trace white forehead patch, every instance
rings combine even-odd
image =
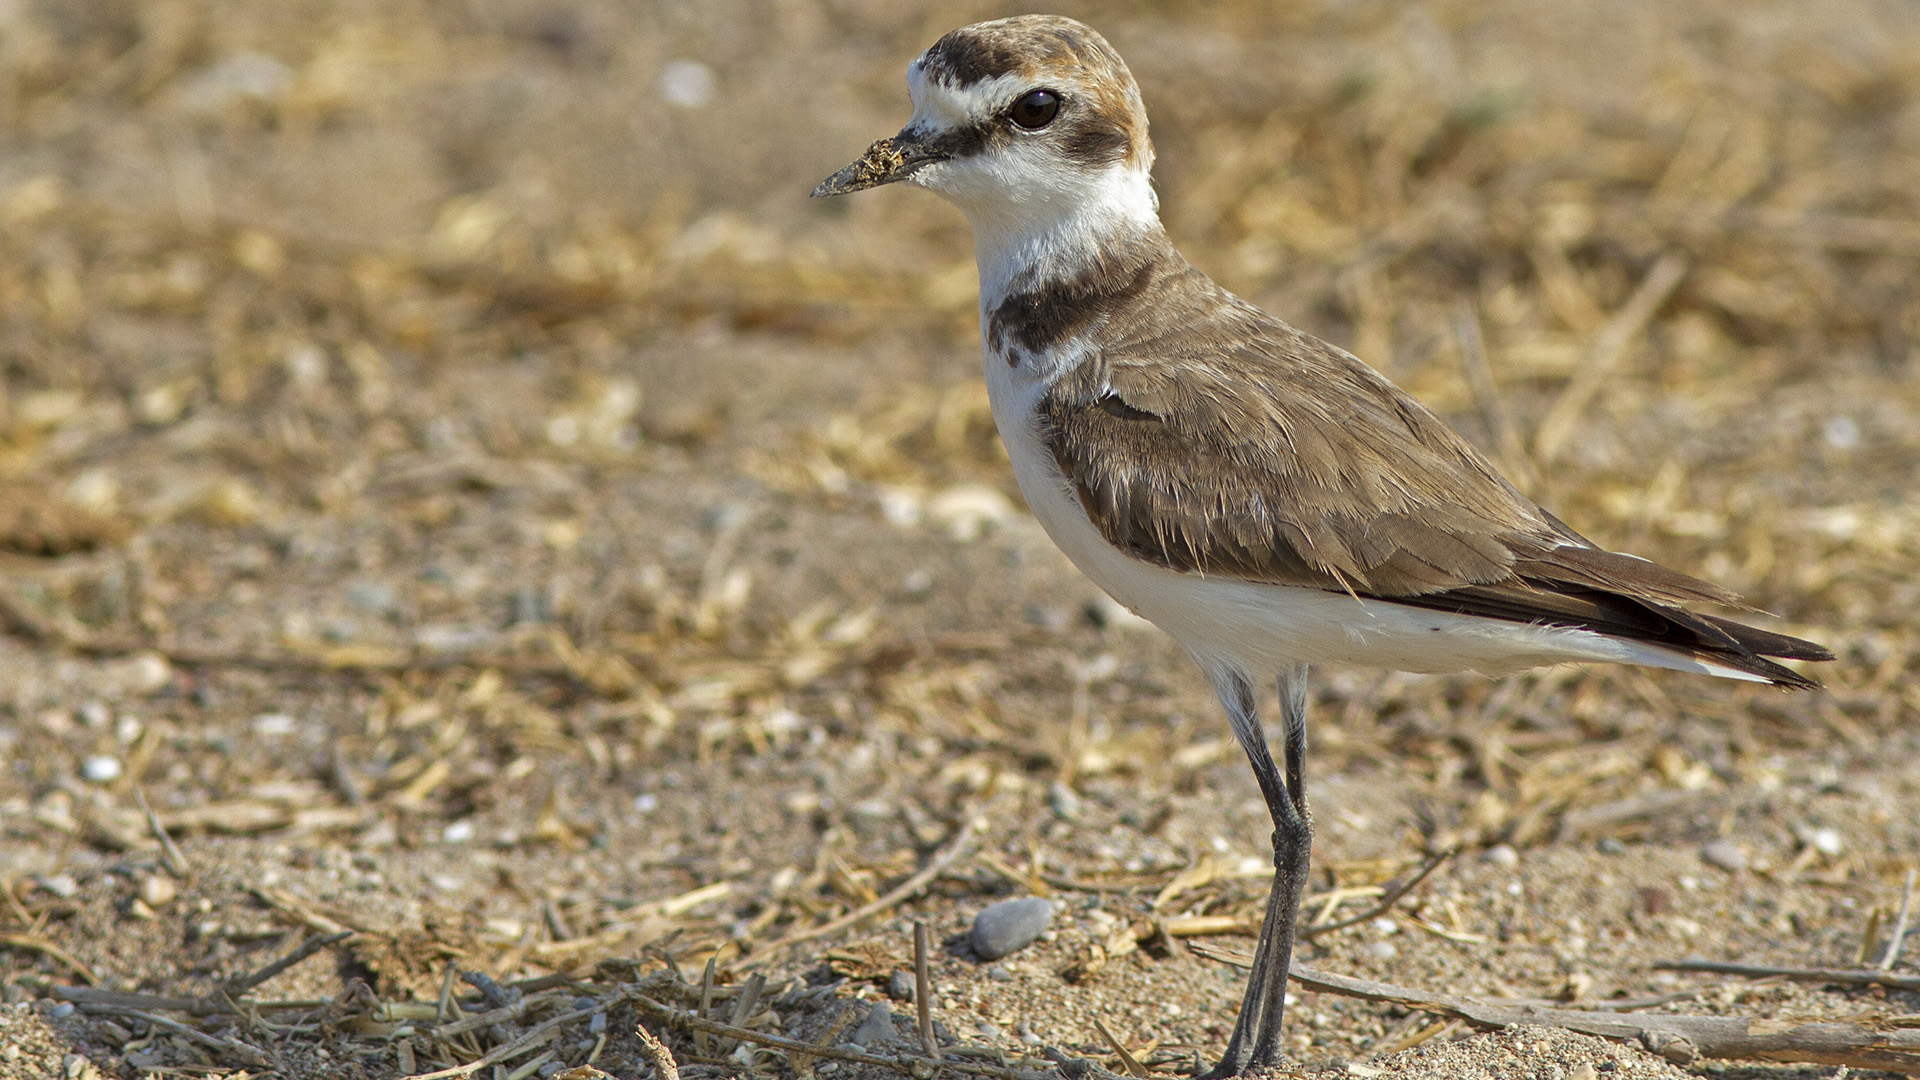
[[[1017,75],[1004,75],[957,87],[952,87],[927,77],[923,55],[910,64],[907,73],[908,88],[915,107],[913,124],[926,129],[943,130],[974,123],[988,118],[1007,106],[1024,91],[1033,88],[1028,79]]]

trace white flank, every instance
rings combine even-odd
[[[1762,677],[1641,643],[1582,630],[1517,623],[1357,599],[1348,594],[1179,572],[1140,561],[1109,544],[1089,518],[1036,431],[1036,409],[1048,382],[1011,367],[989,350],[984,367],[995,420],[1028,506],[1069,560],[1113,598],[1171,635],[1205,668],[1227,667],[1249,676],[1266,675],[1298,663],[1342,663],[1425,673],[1474,671],[1492,675],[1557,663],[1617,661],[1760,682]]]

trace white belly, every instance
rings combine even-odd
[[[1045,387],[1025,380],[989,352],[986,371],[995,420],[1029,509],[1070,560],[1113,598],[1174,637],[1203,667],[1225,664],[1249,676],[1261,676],[1298,663],[1338,663],[1428,673],[1468,670],[1496,674],[1555,663],[1594,661],[1637,663],[1739,678],[1755,678],[1639,643],[1579,630],[1500,621],[1355,598],[1347,594],[1174,571],[1136,560],[1108,543],[1085,512],[1037,431],[1034,413]]]

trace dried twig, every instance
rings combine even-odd
[[[935,1036],[931,1015],[931,998],[932,994],[929,957],[930,949],[928,929],[923,922],[914,921],[914,965],[916,1014],[918,1031],[924,1053],[938,1061],[941,1057]]]
[[[267,981],[325,948],[335,945],[353,935],[354,931],[348,930],[328,935],[317,935],[309,938],[290,953],[248,974],[230,979],[213,992],[199,997],[173,997],[81,987],[54,986],[51,991],[54,996],[87,1008],[108,1008],[184,1012],[200,1016],[239,1013],[238,999],[247,991]]]
[[[678,1066],[670,1051],[665,1044],[643,1026],[637,1025],[635,1033],[647,1058],[653,1066],[656,1080],[680,1080]]]
[[[639,1011],[660,1018],[677,1027],[735,1038],[740,1041],[768,1047],[794,1055],[829,1058],[880,1067],[911,1076],[930,1076],[936,1067],[964,1074],[1008,1080],[1046,1080],[1043,1074],[977,1060],[949,1057],[937,1062],[921,1055],[887,1056],[835,1046],[825,1046],[709,1020],[637,994],[632,999]],[[429,1076],[415,1080],[433,1080]]]
[[[1534,456],[1542,466],[1550,464],[1571,434],[1586,407],[1627,356],[1632,341],[1647,325],[1689,269],[1685,257],[1669,252],[1656,261],[1635,291],[1597,333],[1581,366],[1545,415],[1534,437]]]
[[[970,811],[964,818],[964,824],[951,842],[932,857],[924,868],[878,899],[819,926],[791,934],[773,943],[771,948],[782,948],[832,934],[869,919],[917,895],[963,854],[972,842],[977,823]]]
[[[1294,966],[1288,971],[1291,980],[1316,991],[1394,1004],[1459,1019],[1485,1031],[1529,1023],[1639,1044],[1682,1065],[1699,1058],[1824,1064],[1905,1072],[1920,1071],[1920,1030],[1855,1023],[1801,1023],[1728,1017],[1622,1013],[1587,1010],[1496,1005]],[[1210,958],[1239,966],[1251,966],[1251,957],[1235,951],[1201,945],[1194,950]]]
[[[450,1078],[467,1076],[493,1065],[510,1059],[529,1050],[551,1036],[554,1031],[566,1024],[591,1017],[594,1013],[610,1009],[626,998],[623,992],[616,992],[611,998],[598,1001],[593,1005],[557,1015],[537,1025],[513,1040],[496,1047],[478,1059],[465,1064],[420,1075],[411,1080],[446,1080]]]
[[[1463,299],[1454,304],[1453,325],[1468,386],[1497,449],[1501,464],[1523,489],[1532,489],[1538,482],[1531,461],[1510,414],[1501,399],[1487,359],[1479,318],[1472,303]]]
[[[259,1048],[232,1038],[220,1038],[201,1031],[189,1025],[148,1011],[120,1006],[97,1004],[88,1007],[87,1012],[94,1014],[132,1017],[186,1038],[214,1050],[231,1055],[249,1066],[265,1067],[273,1065],[272,1059]]]
[[[1058,1066],[1061,1076],[1068,1080],[1119,1080],[1118,1074],[1114,1074],[1091,1061],[1066,1054],[1051,1046],[1041,1048],[1043,1055]]]
[[[717,957],[710,956],[705,965],[700,988],[699,1003],[699,1015],[704,1019],[710,1019],[712,1014],[712,1006],[717,964]],[[711,1058],[712,1054],[706,1032],[695,1031],[695,1047],[698,1055]]]
[[[1747,964],[1691,958],[1677,961],[1656,961],[1651,966],[1658,969],[1734,975],[1752,978],[1780,977],[1799,982],[1812,982],[1859,986],[1880,986],[1892,989],[1920,991],[1920,976],[1904,975],[1871,969],[1829,969]]]
[[[1316,926],[1312,925],[1300,928],[1297,932],[1309,940],[1320,935],[1363,923],[1389,913],[1398,901],[1409,893],[1441,865],[1456,856],[1460,849],[1456,846],[1431,857],[1412,877],[1385,893],[1377,904],[1365,912],[1339,921]]]
[[[98,979],[88,966],[58,946],[34,934],[28,933],[0,932],[0,946],[40,952],[63,964],[89,985],[97,984]]]
[[[344,941],[356,932],[351,930],[343,930],[333,934],[312,936],[287,955],[262,967],[253,973],[229,980],[220,987],[220,993],[231,998],[235,998],[324,949]]]
[[[1134,882],[1104,882],[1084,880],[1042,870],[1036,876],[1044,883],[1058,889],[1092,893],[1130,893],[1140,891],[1156,891],[1166,884],[1166,877]]]
[[[1418,1023],[1421,1014],[1415,1013],[1412,1018],[1413,1022],[1395,1038],[1371,1047],[1366,1054],[1371,1058],[1383,1057],[1416,1047],[1446,1034],[1460,1027],[1464,1021],[1458,1019],[1444,1018],[1429,1024]]]
[[[145,816],[150,829],[161,847],[164,860],[168,869],[174,876],[184,879],[190,875],[190,867],[185,857],[173,840],[157,815],[150,807],[142,789],[137,784],[133,790],[137,804]]]
[[[1125,1047],[1111,1032],[1098,1017],[1092,1017],[1092,1023],[1096,1031],[1108,1045],[1118,1058],[1128,1074],[1138,1080],[1144,1080],[1148,1075],[1148,1070]]]
[[[1916,880],[1916,870],[1909,868],[1905,876],[1901,902],[1887,946],[1876,967],[1883,971],[1889,971],[1900,955],[1908,929]]]
[[[436,1037],[445,1038],[461,1033],[489,1028],[495,1025],[517,1022],[523,1016],[559,999],[561,993],[557,992],[528,996],[518,1001],[483,1012],[468,1015],[436,1027],[433,1032]]]
[[[814,1042],[814,1047],[828,1047],[833,1045],[851,1024],[857,1011],[849,1006],[839,1010],[819,1033]],[[807,1053],[793,1052],[788,1055],[788,1060],[793,1072],[803,1080],[813,1080],[817,1075],[813,1068],[813,1056]]]

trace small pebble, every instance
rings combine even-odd
[[[1390,960],[1397,957],[1398,951],[1395,945],[1387,941],[1373,941],[1360,946],[1360,953],[1378,960]]]
[[[475,828],[471,820],[461,819],[448,824],[442,831],[442,840],[447,843],[454,844],[466,843],[472,839],[475,833]]]
[[[1699,850],[1702,861],[1731,873],[1737,873],[1747,867],[1747,857],[1743,849],[1736,843],[1726,840],[1715,840],[1707,843]]]
[[[976,956],[988,961],[1000,959],[1029,945],[1048,929],[1054,915],[1052,902],[1040,897],[1026,897],[990,904],[977,915],[969,937]]]
[[[76,1007],[71,1003],[62,1002],[55,1005],[48,1011],[48,1015],[51,1019],[58,1020],[67,1018],[75,1013]]]
[[[856,1045],[865,1046],[895,1037],[897,1033],[893,1024],[891,1008],[885,1001],[874,1003],[863,1020],[849,1037],[849,1041]]]
[[[674,59],[664,65],[656,81],[656,88],[659,94],[671,104],[683,108],[692,109],[706,105],[714,96],[717,89],[717,77],[709,66],[698,61],[689,59]]]
[[[996,964],[989,967],[986,974],[990,980],[998,982],[1013,982],[1014,976],[1008,969],[1001,965]]]
[[[1600,853],[1612,855],[1623,853],[1626,849],[1625,845],[1615,837],[1602,837],[1595,846]]]
[[[161,875],[150,875],[142,879],[140,887],[140,899],[153,909],[161,908],[171,903],[177,895],[177,887],[171,879]]]
[[[1509,845],[1503,843],[1492,846],[1480,856],[1482,861],[1499,867],[1510,868],[1518,865],[1520,860],[1517,851]]]
[[[589,1023],[589,1034],[596,1036],[605,1032],[608,1021],[608,1015],[604,1010],[593,1013]]]
[[[101,1020],[96,1022],[95,1029],[102,1036],[112,1045],[123,1045],[133,1038],[132,1032],[126,1028],[110,1020]]]
[[[999,1028],[990,1022],[983,1021],[976,1024],[976,1034],[984,1041],[992,1042],[1000,1039],[1002,1034]]]
[[[38,886],[58,898],[63,899],[70,899],[80,890],[77,882],[71,875],[59,874],[35,879]]]
[[[1050,809],[1060,819],[1070,821],[1077,819],[1081,814],[1083,807],[1083,801],[1066,783],[1055,781],[1050,785],[1048,796]]]
[[[1844,844],[1838,831],[1831,828],[1821,828],[1813,831],[1809,840],[1810,845],[1821,854],[1831,857],[1838,856],[1844,849]]]
[[[896,1001],[909,1002],[914,998],[915,982],[913,975],[906,971],[893,971],[889,978],[887,988],[887,993],[890,998]]]
[[[99,784],[109,783],[117,779],[122,775],[123,767],[118,759],[109,755],[93,755],[84,759],[81,766],[81,775],[88,782]]]

